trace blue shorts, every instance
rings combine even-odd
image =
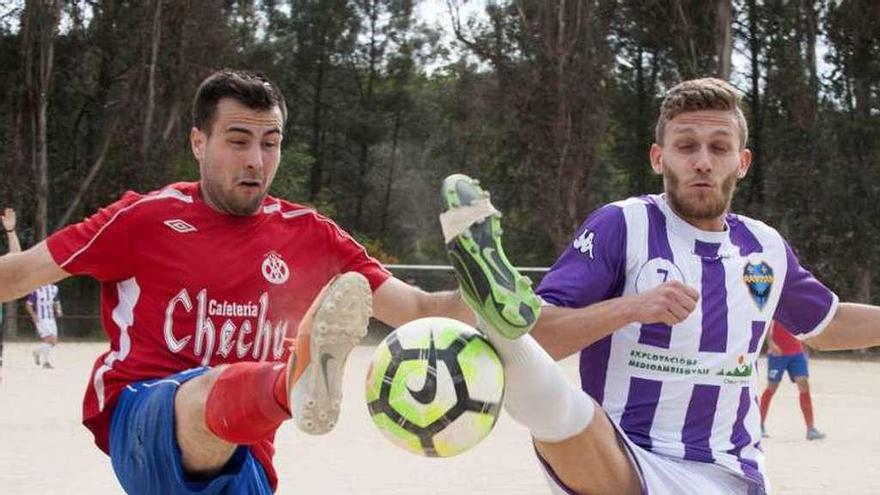
[[[779,383],[782,379],[786,371],[787,371],[792,382],[797,377],[806,377],[809,375],[808,370],[808,364],[806,354],[802,352],[797,354],[781,356],[768,355],[768,381],[772,383]]]
[[[272,495],[272,489],[263,468],[255,458],[248,447],[240,445],[220,474],[209,480],[196,480],[185,474],[182,467],[181,452],[176,440],[174,420],[174,401],[177,390],[181,384],[205,373],[210,369],[202,367],[189,370],[160,379],[134,383],[126,387],[120,395],[114,411],[110,429],[110,456],[114,471],[124,490],[129,494],[200,495],[242,494],[251,495]]]

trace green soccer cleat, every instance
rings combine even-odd
[[[500,242],[502,231],[500,224],[500,213],[491,206],[488,193],[478,186],[478,182],[465,175],[455,174],[445,178],[442,188],[443,213],[440,218],[449,258],[453,266],[465,302],[487,323],[493,327],[504,337],[514,339],[530,331],[539,317],[541,302],[531,289],[531,280],[517,272],[505,255]]]

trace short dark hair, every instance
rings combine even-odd
[[[287,114],[287,109],[284,97],[278,87],[263,74],[241,70],[223,69],[212,74],[202,81],[197,91],[193,102],[192,113],[193,125],[203,132],[210,133],[218,103],[223,98],[231,98],[252,109],[263,110],[270,110],[277,105],[280,109],[282,114],[282,125],[286,124]]]
[[[706,110],[734,111],[736,121],[740,130],[740,150],[746,147],[748,135],[748,125],[741,108],[741,95],[733,86],[722,80],[715,78],[703,78],[684,81],[669,90],[661,105],[660,114],[655,130],[655,137],[656,143],[662,146],[666,124],[680,114],[686,112]]]

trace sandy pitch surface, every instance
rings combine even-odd
[[[491,436],[471,451],[452,459],[423,459],[390,445],[372,425],[364,402],[363,381],[371,347],[359,347],[353,353],[345,380],[346,394],[339,426],[324,437],[308,437],[286,423],[278,433],[276,464],[280,477],[279,494],[473,495],[484,494],[524,495],[549,493],[525,429],[503,414]],[[61,344],[53,353],[56,370],[36,369],[30,355],[31,344],[7,344],[0,395],[0,494],[32,494],[98,495],[122,493],[108,460],[93,444],[90,433],[80,424],[81,397],[94,358],[106,348],[103,344]],[[794,385],[784,382],[772,403],[768,427],[771,437],[764,442],[769,473],[775,494],[880,494],[880,431],[876,426],[880,413],[880,363],[812,360],[811,367],[814,406],[818,427],[828,434],[827,440],[807,443]],[[563,363],[572,380],[576,380],[576,361],[569,359]]]

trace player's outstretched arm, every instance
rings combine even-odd
[[[442,316],[459,320],[474,325],[474,317],[472,311],[464,304],[458,291],[449,291],[428,293],[416,287],[411,286],[396,278],[392,277],[382,284],[373,294],[373,315],[381,321],[395,328],[405,323],[419,318],[431,316]]]
[[[65,278],[70,275],[56,264],[49,251],[45,240],[27,251],[0,256],[0,302],[12,300],[23,296],[31,292],[36,288]]]
[[[852,303],[840,303],[834,316],[826,329],[817,336],[806,340],[807,345],[820,350],[837,350],[865,348],[875,346],[880,346],[880,307],[876,306]]]
[[[577,352],[605,337],[625,325],[633,322],[648,323],[658,322],[671,326],[681,322],[689,316],[694,309],[699,298],[699,293],[694,289],[679,282],[667,282],[653,289],[637,295],[619,297],[599,302],[582,308],[544,307],[535,327],[531,332],[534,337],[554,359],[559,360]]]
[[[0,215],[0,221],[6,234],[10,253],[21,252],[21,246],[16,231],[16,214],[14,210],[10,208],[5,208],[2,215]]]

